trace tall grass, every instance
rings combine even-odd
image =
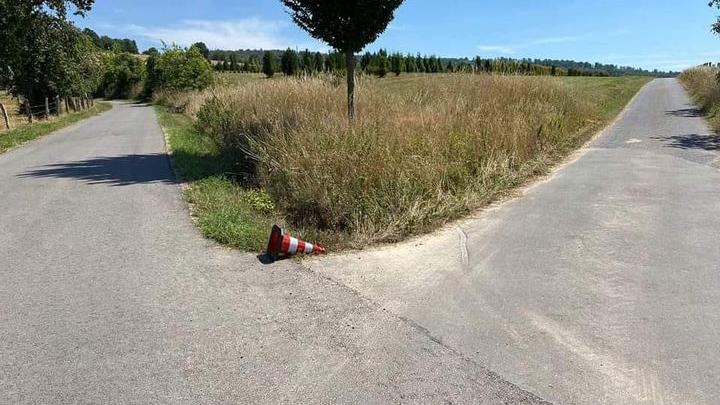
[[[697,67],[683,72],[679,77],[681,81],[692,96],[694,100],[708,116],[708,120],[716,131],[720,131],[720,83],[719,79],[720,69],[708,67]]]
[[[458,74],[410,80],[395,89],[392,81],[366,78],[360,81],[358,103],[359,119],[353,127],[348,124],[345,107],[345,89],[331,81],[314,78],[258,81],[238,87],[217,87],[205,92],[182,95],[183,111],[196,117],[198,128],[241,159],[245,170],[272,195],[275,204],[293,226],[303,228],[307,234],[328,240],[350,235],[354,241],[367,243],[398,240],[408,235],[425,231],[487,203],[532,176],[545,172],[553,162],[583,142],[604,118],[605,110],[573,86],[557,78],[488,76]]]

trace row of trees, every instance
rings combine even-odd
[[[382,77],[389,74],[414,73],[427,73],[482,72],[502,74],[565,76],[610,76],[641,75],[659,77],[673,77],[675,72],[650,71],[636,68],[607,64],[580,62],[568,60],[495,58],[443,58],[434,56],[391,53],[381,49],[376,52],[367,52],[360,56],[356,56],[359,71],[366,74],[372,74]],[[216,70],[227,72],[259,73],[310,74],[341,71],[346,69],[344,55],[338,52],[325,53],[287,49],[286,51],[259,51],[255,50],[237,51],[209,51],[209,58],[215,58],[213,62]]]
[[[358,69],[362,73],[383,77],[389,74],[414,73],[487,73],[533,75],[572,76],[608,76],[608,72],[596,70],[565,69],[557,66],[550,66],[533,63],[528,60],[519,60],[502,58],[494,59],[485,59],[478,57],[473,60],[467,59],[452,59],[429,56],[396,53],[390,54],[382,49],[374,53],[366,52],[358,59],[359,63]],[[278,51],[266,51],[260,60],[253,54],[247,60],[240,62],[232,52],[227,60],[216,62],[215,69],[221,71],[261,73],[271,76],[278,72],[288,75],[311,74],[341,71],[345,69],[345,62],[342,53],[334,52],[327,55],[317,52],[296,52],[290,48],[278,55]]]
[[[91,95],[119,98],[134,97],[143,94],[148,97],[157,88],[196,89],[209,85],[212,79],[212,68],[199,47],[184,49],[174,47],[161,52],[156,50],[145,60],[138,54],[133,40],[131,45],[125,40],[113,40],[112,45],[89,30],[81,31],[68,20],[69,7],[74,7],[76,14],[82,15],[91,8],[93,0],[62,1],[58,0],[34,1],[0,0],[0,33],[3,39],[0,43],[0,88],[25,99],[32,105],[41,104],[46,97],[50,99]]]
[[[100,36],[94,31],[86,27],[82,32],[91,39],[93,43],[98,49],[119,52],[125,52],[133,54],[137,54],[139,53],[137,45],[135,40],[127,39],[117,39],[104,35]]]

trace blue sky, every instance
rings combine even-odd
[[[389,50],[453,57],[481,55],[488,58],[495,56],[568,59],[671,70],[678,70],[709,61],[720,62],[720,38],[709,33],[717,11],[707,7],[708,0],[574,0],[552,1],[522,0],[406,0],[388,29],[370,49],[385,48]],[[92,28],[100,34],[136,39],[142,49],[160,44],[160,40],[181,45],[203,40],[211,49],[288,48],[327,50],[326,46],[310,37],[294,26],[278,0],[97,0],[94,9],[86,18],[75,20],[79,26]]]

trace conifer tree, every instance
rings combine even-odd
[[[269,78],[274,76],[276,63],[275,56],[272,52],[266,51],[263,56],[263,67],[262,72]]]

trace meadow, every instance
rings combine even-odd
[[[641,87],[651,79],[639,77],[618,78],[510,76],[461,74],[433,75],[410,74],[383,78],[361,76],[358,85],[358,120],[353,126],[347,122],[343,79],[324,77],[262,79],[259,75],[237,79],[225,78],[204,91],[156,94],[161,121],[167,132],[179,172],[190,182],[186,194],[200,228],[209,237],[228,245],[254,251],[262,249],[271,223],[279,223],[304,238],[321,241],[336,249],[395,241],[429,231],[491,203],[521,185],[544,174],[614,118]]]

